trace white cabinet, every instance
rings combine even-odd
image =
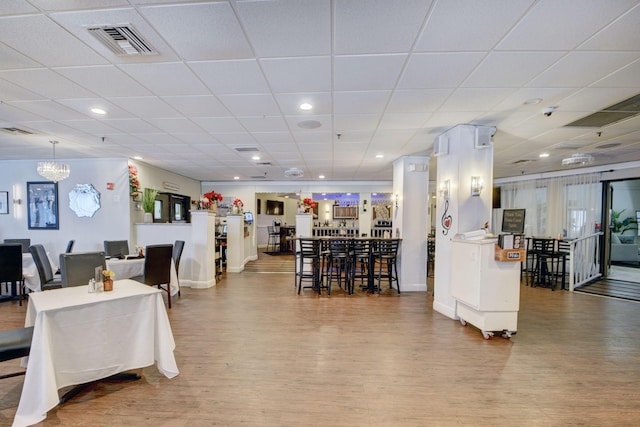
[[[503,262],[495,260],[495,239],[470,240],[454,239],[452,243],[452,257],[455,264],[452,269],[452,295],[456,301],[456,315],[464,325],[467,321],[481,330],[485,338],[490,338],[495,330],[501,332],[505,337],[509,337],[517,331],[517,316],[519,308],[520,282],[520,262]]]

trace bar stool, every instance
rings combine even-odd
[[[396,282],[398,294],[400,293],[400,289],[397,271],[397,256],[400,240],[398,239],[381,239],[375,241],[374,249],[372,254],[374,265],[377,265],[377,290],[380,294],[381,286],[381,281],[383,278],[388,279],[390,289],[394,281]],[[383,264],[385,267],[385,273],[383,273]]]
[[[352,240],[352,249],[351,251],[352,259],[351,263],[352,271],[351,277],[353,282],[352,285],[352,294],[353,292],[353,287],[356,279],[360,279],[362,288],[373,291],[373,280],[372,257],[373,252],[371,239],[360,238]]]
[[[303,288],[310,288],[316,290],[320,295],[322,287],[321,285],[320,264],[321,257],[320,254],[320,242],[318,239],[306,238],[299,238],[299,249],[296,253],[296,271],[295,276],[297,280],[298,294],[301,293],[303,281],[310,282],[309,286]]]
[[[534,279],[533,285],[548,287],[554,292],[559,272],[560,262],[562,261],[563,266],[562,270],[564,276],[564,262],[565,254],[556,250],[556,239],[550,238],[534,238],[533,241],[534,250],[536,250],[536,257]]]
[[[330,239],[328,242],[329,252],[328,256],[327,277],[327,282],[328,294],[330,294],[331,286],[333,279],[337,279],[339,286],[342,287],[342,283],[344,278],[345,289],[350,296],[353,292],[352,270],[351,261],[351,247],[349,239]]]
[[[268,232],[268,237],[267,252],[276,252],[276,245],[279,251],[280,239],[280,231],[279,226],[267,226]]]

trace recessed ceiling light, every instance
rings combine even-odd
[[[139,156],[134,156],[133,159],[138,160],[143,160],[143,157]]]
[[[96,113],[94,114],[105,115],[106,113],[106,111],[104,109],[98,108],[91,108],[91,112]]]
[[[304,120],[306,121],[302,121],[297,124],[298,126],[304,129],[314,129],[322,126],[322,125],[319,121],[313,120]]]
[[[319,175],[318,179],[319,177],[319,179],[323,179],[326,177],[323,175]]]
[[[302,110],[303,110],[307,111],[312,109],[314,107],[309,103],[303,103],[298,107]]]
[[[252,160],[260,160],[260,156],[259,156],[255,155],[257,156],[252,156]]]
[[[528,99],[524,101],[524,105],[535,105],[541,103],[543,99],[541,98],[531,98],[533,99]]]
[[[540,159],[541,158],[544,158],[549,157],[549,153],[543,153],[539,154]]]
[[[233,180],[234,178],[234,180],[238,180],[241,178],[238,176],[234,176]]]
[[[378,154],[377,153],[376,158],[384,158],[384,155],[382,154]]]

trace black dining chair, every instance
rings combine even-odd
[[[2,362],[28,356],[30,351],[33,333],[33,327],[27,327],[25,328],[19,328],[0,332],[0,362]],[[0,379],[4,379],[26,374],[26,371],[18,372],[0,375]]]
[[[179,240],[175,240],[173,247],[172,256],[176,273],[176,277],[178,278],[178,296],[180,297],[181,295],[179,281],[179,266],[185,243],[185,241]]]
[[[22,246],[18,243],[10,243],[6,244],[0,244],[0,284],[5,284],[7,292],[9,292],[10,288],[17,289],[19,305],[22,305],[22,302],[24,290],[24,280],[22,268]]]
[[[24,238],[26,239],[4,239],[4,243],[9,244],[17,243],[21,245],[21,249],[22,253],[29,253],[29,248],[31,244],[29,238]]]
[[[320,246],[321,240],[309,238],[298,238],[299,248],[296,254],[296,269],[295,276],[297,283],[297,292],[299,295],[303,287],[303,282],[310,282],[310,286],[304,286],[304,288],[310,288],[321,294],[321,280],[320,267],[321,257]]]
[[[44,246],[41,244],[35,244],[29,248],[38,272],[42,291],[47,290],[61,288],[62,284],[61,279],[54,276],[52,268]]]
[[[167,293],[168,297],[168,308],[171,309],[171,293],[170,284],[171,276],[170,272],[173,252],[173,244],[161,244],[159,245],[148,245],[145,249],[144,275],[135,277],[132,279],[151,286],[156,286]]]
[[[102,250],[97,252],[71,253],[60,254],[60,267],[62,279],[62,287],[69,287],[87,285],[90,279],[95,278],[96,268],[101,267],[103,271],[106,270],[105,254]]]
[[[105,256],[110,257],[116,257],[121,258],[129,255],[129,248],[127,240],[115,240],[111,241],[106,239],[104,242],[104,250]]]

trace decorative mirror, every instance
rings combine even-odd
[[[69,206],[75,212],[78,217],[92,217],[96,211],[100,208],[100,193],[94,188],[92,184],[77,184],[69,194],[70,203]]]

